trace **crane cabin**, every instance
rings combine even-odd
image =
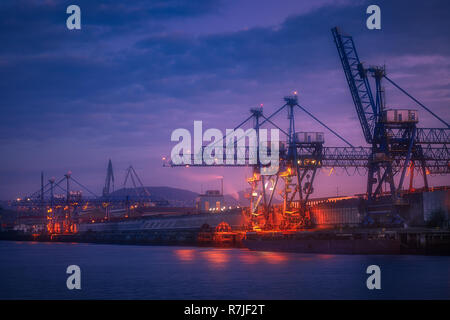
[[[383,120],[385,123],[392,124],[396,124],[417,123],[418,121],[418,112],[417,110],[407,109],[388,109],[383,112]]]
[[[324,133],[322,132],[296,132],[295,134],[296,142],[299,143],[304,143],[308,144],[315,143],[323,144],[324,142]]]

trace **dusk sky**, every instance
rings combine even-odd
[[[354,37],[360,58],[368,65],[385,65],[389,76],[448,122],[450,95],[450,1],[383,1],[221,0],[99,1],[19,0],[1,0],[0,5],[0,199],[8,199],[38,190],[40,186],[40,172],[44,171],[46,179],[54,176],[59,178],[70,169],[77,179],[99,195],[103,187],[108,159],[112,159],[116,180],[116,189],[121,187],[127,166],[134,165],[145,185],[178,187],[198,192],[207,188],[220,188],[218,176],[224,175],[225,193],[232,194],[247,187],[245,177],[251,169],[228,168],[162,168],[161,156],[168,156],[175,143],[170,141],[171,132],[179,127],[193,131],[194,120],[202,120],[204,128],[232,129],[249,115],[249,109],[262,104],[267,115],[283,105],[283,97],[297,89],[300,103],[356,146],[366,145],[330,30],[335,25]],[[348,176],[339,170],[328,177],[329,170],[324,168],[317,178],[314,196],[361,193],[365,191],[366,176]],[[386,82],[387,106],[419,109],[420,127],[442,127],[441,123]],[[300,110],[297,115],[297,131],[325,131],[325,146],[345,146],[342,142],[327,132]],[[371,3],[381,6],[382,30],[366,29],[366,9]],[[68,30],[66,8],[74,3],[81,8],[81,30]],[[448,184],[448,177],[431,178],[432,185]],[[286,114],[281,114],[274,120],[286,129]]]

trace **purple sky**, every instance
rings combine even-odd
[[[202,120],[205,128],[231,129],[249,115],[249,109],[263,103],[265,113],[269,114],[284,103],[282,97],[298,89],[300,103],[355,145],[365,145],[361,130],[330,31],[335,24],[354,37],[361,60],[369,64],[385,64],[389,76],[447,121],[450,96],[449,1],[377,1],[382,11],[382,31],[371,31],[365,28],[365,9],[372,1],[265,1],[261,0],[203,1],[115,1],[76,1],[82,12],[82,30],[70,31],[65,27],[66,9],[73,1],[6,0],[0,3],[0,200],[38,190],[41,169],[48,176],[61,177],[68,169],[81,182],[100,195],[106,172],[107,159],[112,159],[116,177],[116,189],[122,184],[126,168],[131,164],[135,167],[145,184],[155,186],[165,185],[198,191],[220,186],[217,176],[224,176],[225,193],[233,193],[247,187],[244,177],[251,169],[183,168],[162,168],[161,157],[169,154],[173,144],[169,134],[178,127],[193,130],[193,120]],[[365,190],[366,177],[338,172],[328,176],[328,170],[322,170],[317,179],[315,196],[342,194],[360,193]],[[440,123],[386,83],[387,106],[420,109],[420,127],[441,127]],[[297,118],[298,131],[323,131],[320,126],[300,112]],[[326,146],[343,146],[342,142],[326,132]],[[448,184],[448,177],[437,177],[430,180],[437,185]],[[284,114],[276,118],[277,123],[287,126]]]

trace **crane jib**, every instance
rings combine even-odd
[[[365,138],[368,143],[372,143],[374,138],[375,127],[377,115],[377,109],[372,94],[369,82],[367,78],[367,72],[360,61],[353,41],[352,37],[348,36],[342,36],[338,29],[333,27],[332,32],[339,55],[355,106],[362,128]]]

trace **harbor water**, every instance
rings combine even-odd
[[[0,241],[0,299],[288,299],[450,299],[450,256],[393,255],[338,255],[256,252],[247,249],[161,246],[105,245],[95,244]],[[66,268],[70,265],[78,265],[81,270],[81,290],[68,290],[66,286]],[[366,272],[368,265],[378,265],[381,269],[381,290],[367,290],[366,281],[369,276]]]

